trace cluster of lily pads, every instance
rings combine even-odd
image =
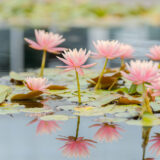
[[[52,1],[50,0],[40,0],[42,1],[37,0],[33,1],[33,0],[24,1],[20,0],[15,0],[11,2],[10,0],[2,0],[0,4],[0,10],[1,14],[0,18],[2,22],[4,21],[13,25],[24,26],[28,26],[28,24],[34,26],[47,26],[52,25],[52,22],[66,26],[75,25],[79,26],[98,25],[107,25],[114,24],[118,22],[123,24],[125,20],[136,18],[144,22],[148,22],[159,24],[159,20],[160,14],[159,10],[160,6],[158,4],[156,5],[145,6],[142,1],[142,4],[138,4],[133,6],[122,3],[108,3],[104,4],[93,2],[89,0],[85,1],[79,0],[80,1],[69,0],[65,0],[61,1],[57,0]],[[44,23],[42,25],[42,18]]]
[[[30,72],[19,73],[11,72],[9,77],[3,77],[0,79],[1,87],[0,97],[1,109],[0,114],[9,114],[23,112],[44,113],[40,118],[47,121],[53,119],[66,120],[69,118],[74,118],[76,115],[81,116],[102,116],[106,115],[104,121],[114,122],[123,121],[129,124],[135,124],[147,126],[156,125],[160,124],[160,119],[155,115],[159,113],[160,93],[160,85],[159,64],[152,61],[142,61],[138,60],[129,62],[131,63],[126,65],[123,61],[127,58],[133,58],[133,54],[134,50],[133,47],[127,44],[123,44],[117,41],[107,41],[99,40],[93,43],[96,49],[96,53],[82,49],[79,50],[75,49],[68,49],[61,47],[57,47],[66,40],[60,34],[49,33],[42,30],[35,30],[36,42],[29,39],[25,38],[31,48],[43,51],[42,63],[40,71],[38,70]],[[45,61],[47,52],[58,54],[57,58],[66,64],[65,66],[59,66],[56,68],[45,69]],[[101,59],[105,59],[105,63],[101,73],[94,70],[84,69],[96,65],[96,63],[90,64],[85,64],[89,58]],[[155,61],[160,60],[160,46],[155,46],[150,49],[150,54],[146,55]],[[121,58],[121,64],[120,68],[107,68],[107,61],[117,58]],[[67,114],[59,115],[52,110],[51,107],[42,107],[44,102],[46,100],[58,110],[65,110]],[[68,116],[70,111],[72,111],[72,115]],[[59,69],[60,68],[65,68],[65,70]],[[25,109],[21,107],[26,106]]]

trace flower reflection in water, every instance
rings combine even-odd
[[[111,142],[115,140],[119,140],[117,139],[121,138],[121,136],[119,132],[121,131],[125,131],[123,129],[118,126],[120,125],[115,124],[104,123],[100,124],[96,124],[89,126],[92,127],[100,127],[96,133],[94,137],[97,141],[102,141]]]
[[[149,141],[154,143],[152,145],[150,148],[150,149],[152,152],[152,153],[156,152],[156,155],[159,156],[160,154],[160,134],[158,133],[156,133],[156,135],[152,137],[153,138]]]
[[[55,133],[56,131],[61,129],[61,128],[58,123],[57,121],[51,120],[53,121],[48,121],[40,120],[37,118],[34,119],[26,125],[30,125],[38,121],[39,121],[36,131],[37,134],[51,134],[53,130]]]
[[[39,121],[36,132],[38,134],[51,134],[53,130],[55,133],[56,131],[61,129],[59,125],[56,121],[46,121],[40,120],[42,121]]]
[[[63,155],[69,157],[76,157],[74,158],[81,157],[87,157],[85,156],[89,155],[89,147],[96,147],[91,143],[96,143],[95,141],[88,139],[83,138],[85,137],[78,137],[68,136],[70,137],[58,138],[56,139],[64,141],[66,142],[64,146],[61,147]]]
[[[47,120],[49,121],[40,120],[40,117],[48,115],[52,115],[55,113],[53,112],[50,112],[46,113],[36,113],[32,114],[34,113],[31,114],[30,112],[29,116],[32,117],[36,117],[26,125],[30,125],[36,122],[38,122],[38,125],[36,131],[37,134],[51,134],[53,130],[55,133],[56,131],[61,129],[61,126],[60,128],[59,123],[60,123],[62,122],[58,122],[54,120]],[[43,106],[43,108],[47,110],[51,110],[51,107],[45,104],[45,102],[46,102],[50,99],[45,99],[47,100],[44,100],[40,102]]]
[[[65,145],[64,145],[59,149],[62,149],[62,152],[64,156],[69,157],[73,157],[75,158],[80,157],[78,158],[89,156],[90,152],[89,151],[89,147],[96,147],[91,143],[96,143],[96,142],[90,139],[85,139],[84,137],[80,137],[78,136],[79,130],[80,120],[80,116],[78,116],[77,119],[77,123],[76,136],[71,136],[59,138],[57,138],[58,140],[65,141]]]

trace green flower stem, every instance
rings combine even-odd
[[[78,103],[81,104],[81,100],[80,87],[79,78],[78,73],[75,69],[76,75],[77,84],[78,94]]]
[[[125,64],[123,57],[121,60],[121,67],[122,69]]]
[[[152,127],[142,127],[142,137],[143,141],[142,145],[143,151],[143,156],[142,160],[145,160],[146,147],[147,147],[149,140],[149,138]]]
[[[77,124],[76,135],[75,139],[76,138],[77,140],[79,131],[80,121],[80,116],[78,116],[77,119]]]
[[[46,54],[46,50],[44,50],[43,53],[42,61],[41,66],[40,77],[43,77],[44,68],[45,68]]]
[[[142,106],[144,111],[146,111],[150,113],[152,113],[152,110],[149,103],[149,99],[147,95],[147,91],[144,83],[142,84],[143,86],[143,101]]]
[[[104,66],[102,71],[100,75],[97,83],[95,87],[95,91],[96,90],[101,88],[101,80],[103,76],[107,65],[108,59],[106,58]]]

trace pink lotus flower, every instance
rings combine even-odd
[[[30,77],[26,78],[25,82],[26,80],[25,86],[29,88],[27,89],[30,89],[32,91],[40,91],[44,92],[47,88],[49,85],[45,84],[47,83],[47,79],[45,78],[33,78]]]
[[[97,43],[93,42],[94,45],[98,53],[93,53],[93,57],[98,59],[101,58],[113,59],[119,57],[122,53],[120,51],[120,45],[118,41],[108,41],[98,40]]]
[[[40,120],[40,122],[38,124],[36,132],[38,134],[42,134],[46,133],[47,134],[51,134],[53,130],[55,132],[60,129],[61,129],[57,122],[55,121],[46,121]]]
[[[43,30],[35,30],[36,41],[38,42],[35,42],[27,38],[24,39],[29,43],[29,44],[31,48],[38,50],[43,50],[53,53],[57,53],[57,52],[65,50],[65,48],[60,48],[56,46],[60,45],[62,42],[66,41],[65,40],[62,36],[58,34],[54,34],[50,32],[46,32]]]
[[[59,149],[62,149],[62,152],[64,156],[71,157],[76,157],[74,158],[81,157],[87,157],[85,156],[89,155],[89,151],[88,147],[91,146],[89,147],[94,147],[94,145],[90,143],[97,143],[94,141],[89,139],[85,139],[82,137],[78,137],[78,138],[71,136],[67,137],[61,138],[56,138],[59,140],[66,141],[66,144]]]
[[[99,129],[96,133],[94,137],[96,140],[101,141],[111,142],[115,140],[118,140],[121,136],[119,132],[121,131],[125,131],[123,129],[118,126],[119,125],[113,124],[104,123],[102,124],[95,124],[89,127],[100,127]]]
[[[64,58],[56,57],[60,60],[66,64],[68,66],[57,66],[60,68],[66,68],[65,71],[75,70],[81,75],[83,75],[84,74],[82,68],[88,68],[93,66],[97,64],[95,63],[87,65],[84,65],[84,64],[87,60],[89,57],[91,53],[89,51],[86,55],[86,50],[80,49],[79,51],[76,49],[72,49],[74,50],[65,51],[65,54],[62,54]]]
[[[153,46],[150,50],[150,54],[147,54],[147,56],[153,60],[158,60],[156,61],[160,60],[160,46]]]
[[[159,96],[160,94],[160,78],[157,79],[157,80],[152,83],[150,84],[152,85],[147,85],[148,87],[155,90],[152,94],[152,96]]]
[[[121,72],[124,77],[131,81],[135,84],[141,84],[147,82],[151,83],[152,82],[156,80],[159,76],[158,64],[156,63],[151,62],[153,61],[146,62],[148,61],[143,61],[138,60],[134,61],[131,61],[129,66],[127,63],[126,65],[129,72],[129,74],[126,73],[122,71]]]
[[[160,154],[160,134],[158,133],[157,132],[155,136],[153,136],[153,137],[150,141],[150,142],[154,142],[150,148],[150,149],[152,152],[152,153],[156,152],[156,155],[159,156]]]
[[[125,44],[120,44],[120,51],[118,52],[122,53],[120,56],[121,59],[132,58],[133,56],[132,55],[134,51],[133,47],[129,45]]]

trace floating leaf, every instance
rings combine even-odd
[[[138,93],[143,94],[143,84],[137,85],[137,89],[136,87]]]
[[[9,87],[4,85],[0,85],[0,103],[3,103],[8,95],[12,92],[12,88]]]
[[[101,80],[101,87],[102,89],[106,89],[110,87],[112,84],[114,87],[114,84],[115,86],[118,80],[121,76],[121,73],[120,72],[116,72],[118,73],[108,74],[103,75],[102,79]],[[95,86],[98,81],[99,77],[100,76],[93,78],[90,80],[92,81],[88,80],[88,83],[91,83],[93,87],[94,86]]]
[[[23,85],[24,80],[28,77],[33,76],[35,76],[35,73],[21,72],[22,73],[10,72],[10,76],[11,82],[12,82],[19,85]]]
[[[51,85],[46,89],[53,90],[64,90],[68,88],[65,86],[55,85]]]
[[[98,106],[103,106],[117,99],[119,99],[122,95],[114,93],[115,94],[107,94],[104,96],[103,97],[101,96],[95,100],[89,103],[89,105]]]
[[[150,102],[151,108],[152,106],[153,111],[158,112],[156,111],[160,111],[160,103],[156,102]]]
[[[26,109],[27,108],[41,108],[45,105],[39,102],[34,101],[30,101],[26,100],[28,101],[22,101],[24,100],[20,101],[18,99],[17,103],[20,105],[24,105]],[[14,102],[16,102],[15,100]]]
[[[143,115],[141,120],[131,120],[127,121],[127,124],[135,125],[148,126],[160,125],[160,119],[155,116],[154,114],[148,113],[145,112]]]
[[[50,121],[51,120],[64,121],[70,119],[68,118],[76,118],[72,116],[72,117],[70,115],[70,117],[66,115],[56,115],[52,114],[54,115],[49,115],[40,117],[41,120]]]
[[[19,109],[13,108],[9,108],[5,109],[0,109],[0,115],[13,114],[19,113],[21,111]]]
[[[53,110],[52,109],[40,108],[24,108],[19,110],[22,112],[33,113],[46,113],[53,112]]]
[[[17,94],[11,97],[12,102],[13,101],[18,100],[27,100],[36,98],[42,94],[44,93],[40,91],[32,91],[26,94]]]
[[[75,110],[73,109],[77,106],[73,105],[62,105],[64,106],[59,106],[55,109],[59,110],[63,110],[68,111]]]
[[[137,85],[133,84],[132,84],[129,89],[128,93],[131,94],[133,94],[137,92]]]
[[[120,97],[118,100],[118,104],[123,104],[127,105],[132,104],[141,104],[141,102],[135,99],[131,99],[131,100],[126,97]]]

